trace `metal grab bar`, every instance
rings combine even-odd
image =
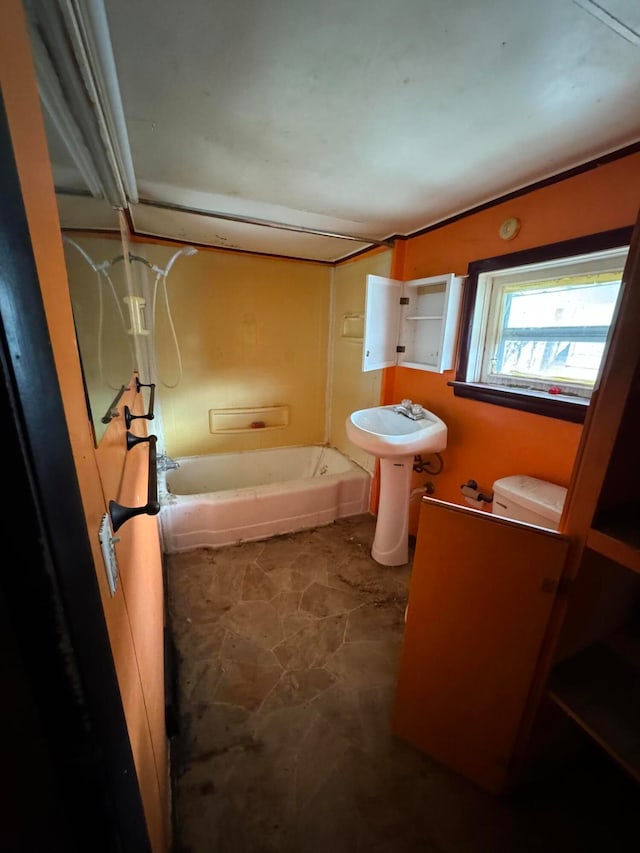
[[[156,448],[157,436],[138,437],[126,432],[127,452],[139,443],[149,443],[149,464],[147,502],[144,506],[134,507],[124,506],[113,500],[109,501],[109,512],[111,520],[114,533],[127,521],[136,516],[144,514],[155,515],[159,513],[160,509],[158,498],[157,475],[157,463]]]
[[[139,393],[142,387],[146,387],[150,388],[149,410],[146,414],[140,415],[136,415],[132,414],[128,406],[124,405],[124,413],[126,428],[129,429],[132,421],[136,419],[142,419],[153,420],[154,416],[155,386],[156,387],[154,383],[144,384],[140,382],[138,377],[136,375],[136,392]]]

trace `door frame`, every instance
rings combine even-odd
[[[47,323],[4,105],[0,94],[0,357],[1,397],[4,408],[8,503],[3,513],[5,564],[0,573],[0,593],[11,619],[10,630],[25,677],[25,684],[49,752],[56,781],[55,798],[68,813],[66,823],[77,849],[124,853],[150,853],[151,849],[139,785],[101,599]],[[56,839],[49,837],[47,849],[55,850]],[[31,822],[36,823],[41,816],[29,812]]]

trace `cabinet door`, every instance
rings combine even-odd
[[[394,366],[397,362],[396,348],[398,344],[398,337],[400,317],[400,300],[402,292],[402,282],[381,276],[367,275],[364,340],[363,345],[363,372]]]
[[[566,555],[568,540],[556,532],[426,498],[422,505],[410,589],[406,628],[400,666],[393,725],[395,734],[495,794],[504,790],[516,739]]]

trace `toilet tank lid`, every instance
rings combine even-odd
[[[494,484],[494,491],[498,491],[506,498],[516,502],[523,507],[557,522],[560,518],[567,492],[566,488],[553,483],[525,475],[514,475],[497,480]]]

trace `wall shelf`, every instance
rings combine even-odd
[[[598,514],[593,525],[588,532],[586,543],[589,548],[623,565],[630,570],[640,573],[640,501],[631,501],[624,505]]]
[[[593,645],[555,667],[549,685],[549,697],[560,707],[624,769],[636,780],[640,782],[640,636],[629,632],[618,634],[606,641]]]
[[[209,429],[210,433],[238,434],[286,428],[289,424],[289,405],[280,405],[276,406],[231,408],[227,409],[209,409]]]
[[[364,335],[364,314],[359,314],[347,313],[343,315],[341,335],[343,339],[362,342]]]
[[[635,572],[640,573],[640,551],[622,540],[597,529],[591,529],[587,536],[586,545],[592,550],[624,566],[628,569]]]

